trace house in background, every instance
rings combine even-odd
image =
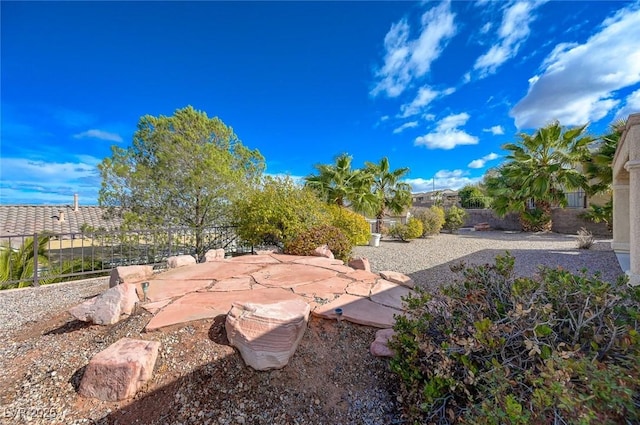
[[[450,189],[444,189],[444,190],[416,193],[412,194],[412,207],[423,207],[427,208],[433,205],[439,205],[446,207],[459,204],[459,199],[458,192]]]
[[[0,239],[4,239],[10,236],[31,236],[45,232],[57,234],[64,234],[63,238],[73,239],[87,229],[99,229],[110,230],[120,227],[121,219],[104,219],[105,208],[97,206],[79,206],[78,195],[74,195],[74,199],[72,205],[0,205]]]
[[[613,171],[613,238],[612,247],[616,253],[622,267],[628,273],[631,285],[640,285],[640,112],[629,116],[617,148],[612,165]]]

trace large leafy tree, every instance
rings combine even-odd
[[[372,182],[371,190],[375,198],[376,231],[380,233],[383,218],[387,210],[396,214],[401,214],[405,209],[411,206],[412,201],[410,185],[400,180],[407,175],[409,169],[405,167],[391,170],[388,158],[384,157],[377,163],[365,162],[365,172],[371,176]]]
[[[377,199],[371,194],[372,176],[363,169],[352,169],[352,157],[345,153],[337,157],[334,164],[317,164],[314,167],[318,173],[305,177],[305,186],[312,190],[324,201],[330,204],[335,204],[342,207],[349,206],[355,211],[364,213],[373,212]]]
[[[592,142],[592,138],[586,134],[586,125],[572,128],[563,128],[557,120],[537,130],[533,135],[520,133],[520,140],[514,143],[505,144],[502,148],[509,152],[506,158],[508,162],[499,169],[499,175],[487,180],[487,188],[494,201],[494,208],[498,214],[503,215],[511,211],[520,212],[525,230],[550,230],[552,225],[551,218],[551,206],[566,206],[566,192],[580,188],[588,189],[588,178],[575,167],[589,156],[588,145]],[[535,208],[527,211],[527,201],[532,201]]]
[[[104,159],[98,167],[102,178],[102,184],[99,194],[99,205],[108,207],[111,214],[121,214],[126,226],[162,227],[175,226],[187,226],[194,230],[196,239],[196,252],[199,257],[203,255],[203,229],[212,225],[225,223],[228,219],[228,211],[233,200],[242,194],[246,187],[256,183],[264,168],[264,159],[258,151],[246,148],[231,128],[227,126],[217,117],[209,118],[206,113],[189,106],[175,111],[173,116],[144,116],[140,118],[131,146],[127,148],[112,146],[112,156]]]

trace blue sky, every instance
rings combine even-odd
[[[392,168],[409,167],[413,192],[442,188],[456,188],[479,180],[488,168],[498,165],[504,153],[499,146],[556,118],[566,127],[589,122],[592,134],[601,134],[614,119],[640,111],[640,4],[636,2],[378,2],[1,2],[1,101],[0,204],[69,204],[77,192],[82,204],[96,204],[100,181],[95,165],[110,154],[110,145],[128,146],[141,115],[170,115],[187,104],[225,121],[248,147],[259,149],[266,159],[268,173],[304,176],[314,172],[313,164],[332,162],[342,151],[352,155],[355,167],[388,156]]]

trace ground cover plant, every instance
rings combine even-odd
[[[397,334],[389,343],[396,353],[390,364],[400,381],[400,396],[407,414],[414,423],[445,424],[629,424],[640,422],[640,288],[629,287],[623,278],[614,283],[603,282],[597,275],[572,274],[565,270],[544,268],[534,277],[514,278],[514,257],[508,255],[496,257],[495,263],[468,267],[461,264],[454,267],[463,277],[434,296],[421,291],[407,300],[408,316],[398,318],[395,327]]]

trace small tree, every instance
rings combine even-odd
[[[380,233],[385,212],[389,211],[400,215],[407,208],[411,205],[412,201],[410,185],[400,180],[407,175],[410,169],[405,167],[391,171],[388,158],[384,157],[377,163],[366,162],[365,169],[368,174],[372,176],[372,192],[376,199],[375,206],[376,220],[376,231]]]
[[[539,129],[532,135],[521,133],[519,141],[502,146],[510,153],[505,157],[510,161],[498,169],[499,175],[487,179],[487,189],[494,200],[493,207],[497,214],[503,215],[509,212],[520,212],[524,230],[539,231],[551,229],[551,206],[564,206],[566,202],[566,191],[581,188],[588,189],[588,178],[575,168],[589,156],[588,147],[592,140],[586,133],[586,125],[565,129],[556,121]],[[536,211],[528,215],[521,215],[527,208],[527,201],[533,201]],[[527,218],[537,219],[542,217],[546,220],[531,222]]]
[[[131,146],[127,148],[112,146],[112,156],[104,159],[98,167],[102,178],[102,183],[99,195],[99,205],[109,208],[110,215],[121,215],[124,219],[124,226],[142,226],[147,228],[177,226],[187,226],[194,230],[197,257],[203,256],[203,231],[206,227],[227,222],[229,218],[229,208],[233,200],[243,195],[249,187],[256,183],[264,168],[264,159],[257,150],[250,150],[243,145],[231,128],[227,126],[217,117],[210,118],[204,113],[189,106],[175,111],[173,116],[143,116],[140,120]]]
[[[278,178],[266,176],[261,186],[247,192],[244,197],[236,200],[233,208],[235,220],[240,238],[255,245],[277,245],[281,247],[289,240],[295,237],[302,232],[314,227],[329,224],[330,218],[323,202],[311,191],[294,183],[290,177]]]
[[[467,185],[458,191],[458,195],[460,199],[460,203],[463,208],[478,208],[483,209],[488,207],[490,203],[488,201],[486,196],[480,188],[476,185]]]

